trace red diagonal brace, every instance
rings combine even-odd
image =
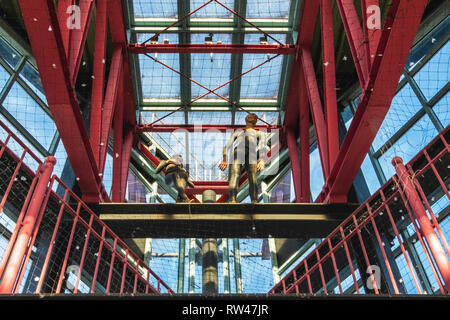
[[[320,1],[316,0],[304,0],[302,5],[302,9],[299,28],[297,43],[298,48],[302,46],[310,47],[312,45],[317,18],[319,7]]]
[[[381,12],[378,0],[362,0],[363,22],[365,37],[367,39],[368,45],[366,45],[366,49],[368,57],[368,61],[372,64],[375,56],[381,34]]]
[[[123,98],[123,84],[121,80],[118,88],[119,92],[118,93],[116,105],[114,113],[113,122],[114,127],[113,130],[113,172],[112,183],[111,198],[113,202],[122,202],[122,197],[121,193],[122,189],[122,164],[123,148],[122,150],[123,142],[123,115],[124,111]]]
[[[312,59],[309,49],[302,48],[301,58],[308,96],[310,104],[312,117],[315,129],[318,147],[320,155],[324,179],[326,182],[329,172],[328,147],[327,144],[327,128],[325,122],[319,93]]]
[[[428,1],[424,0],[412,2],[398,0],[391,3],[378,48],[370,74],[367,86],[343,143],[337,159],[326,185],[317,201],[336,202],[346,201],[346,195],[388,111],[393,98],[408,55]]]
[[[78,74],[82,58],[86,40],[92,15],[94,8],[94,0],[80,0],[79,5],[81,16],[81,28],[72,30],[70,51],[69,56],[69,65],[72,82],[75,83],[77,79]]]
[[[122,75],[123,65],[123,50],[121,46],[116,46],[114,49],[109,75],[108,83],[104,101],[101,122],[101,130],[100,151],[99,162],[100,173],[104,172],[105,163],[109,140],[114,112],[117,103],[123,103],[117,99]]]
[[[363,31],[362,31],[359,19],[353,4],[353,0],[337,0],[337,4],[339,9],[346,34],[355,65],[356,70],[362,87],[364,88],[369,74],[369,62],[367,58],[366,49],[367,45],[365,42]]]
[[[334,45],[333,28],[332,5],[332,0],[321,0],[321,28],[322,48],[324,95],[325,116],[326,120],[327,134],[328,158],[328,168],[332,168],[337,156],[339,149],[338,122],[337,117],[336,79],[335,68],[335,58]]]
[[[107,0],[99,0],[97,3],[96,26],[95,31],[95,42],[93,66],[92,96],[91,103],[90,134],[90,140],[96,161],[99,166],[100,163],[100,149],[102,120],[102,111],[104,99],[105,68],[106,52],[106,35],[108,23],[107,22]]]
[[[73,16],[72,14],[71,6],[75,5],[75,0],[59,0],[58,3],[58,16],[59,26],[61,31],[61,35],[67,59],[69,59],[70,52],[71,36],[72,30],[68,26],[68,20],[71,20]],[[69,21],[70,26],[71,21]]]
[[[101,181],[98,175],[98,171],[81,115],[78,103],[74,93],[67,60],[62,39],[57,16],[53,1],[49,0],[37,0],[31,1],[19,0],[22,14],[39,71],[49,107],[81,189],[84,195],[89,195],[99,198]]]

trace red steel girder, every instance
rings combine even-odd
[[[300,167],[301,169],[298,151],[297,138],[295,132],[293,128],[287,128],[286,132],[286,136],[287,144],[289,152],[289,156],[291,165],[291,169],[294,186],[294,190],[296,202],[300,202],[301,196],[301,172]]]
[[[369,68],[370,62],[367,55],[367,44],[360,23],[359,19],[352,0],[336,0],[340,13],[352,55],[356,70],[358,76],[362,87],[365,87],[369,73]]]
[[[327,130],[328,164],[328,168],[332,168],[337,156],[339,149],[338,120],[336,89],[335,53],[334,48],[333,26],[332,7],[332,0],[321,0],[320,6],[321,16],[322,61],[323,71],[323,81],[325,118]]]
[[[302,9],[299,28],[298,27],[297,50],[301,46],[309,47],[312,45],[317,18],[319,7],[320,1],[316,0],[303,0]]]
[[[372,64],[375,56],[381,34],[381,15],[380,11],[379,0],[362,0],[362,10],[364,32],[364,36],[368,44],[365,46],[368,58],[366,60],[370,62],[370,66]]]
[[[428,1],[424,0],[411,2],[394,0],[389,9],[369,78],[353,120],[341,147],[338,157],[324,188],[316,201],[321,202],[346,202],[346,195],[383,121],[389,109],[392,100],[395,94],[398,83],[415,36]]]
[[[135,54],[154,53],[223,53],[238,54],[242,53],[253,54],[277,54],[286,55],[295,53],[295,46],[287,44],[283,45],[273,44],[275,45],[253,44],[136,44],[138,43],[128,45],[128,51]]]
[[[70,75],[69,65],[67,60],[56,11],[53,1],[49,0],[37,0],[33,1],[19,0],[22,14],[34,55],[39,71],[49,107],[65,148],[80,187],[84,196],[99,199],[99,195],[102,191],[103,198],[108,198],[103,189],[99,173],[82,118]]]
[[[300,202],[303,203],[308,203],[311,201],[310,178],[310,131],[310,109],[305,80],[302,68],[300,65],[299,72],[299,92],[300,90],[299,99],[299,117],[300,155]]]
[[[309,48],[302,48],[301,53],[302,66],[309,100],[314,127],[315,129],[317,142],[321,160],[323,175],[325,180],[327,179],[330,170],[328,156],[328,148],[327,127],[325,121],[319,92],[316,77],[314,70],[313,62]]]
[[[123,202],[122,197],[124,200],[124,193],[122,196],[122,191],[123,189],[122,184],[127,181],[122,181],[122,167],[123,127],[123,115],[124,111],[123,96],[123,81],[120,81],[118,88],[118,92],[116,105],[114,113],[113,122],[114,127],[113,134],[113,166],[112,179],[111,200],[114,202]]]
[[[72,78],[72,82],[75,83],[77,78],[82,58],[86,40],[92,15],[94,8],[95,0],[80,0],[79,4],[81,19],[80,29],[75,29],[71,31],[71,45],[69,55],[69,65],[70,73]]]
[[[232,131],[244,128],[246,126],[240,125],[185,125],[162,125],[154,124],[152,125],[145,124],[141,125],[137,125],[136,129],[138,133],[147,132],[173,132],[177,130],[183,130],[189,132],[193,132],[218,131],[223,132]],[[265,125],[256,125],[254,129],[261,130],[272,130],[281,129],[281,127],[274,125],[269,127]]]
[[[108,82],[103,105],[103,109],[101,112],[101,125],[100,127],[101,133],[99,145],[100,146],[99,153],[99,164],[100,172],[103,173],[104,171],[105,164],[111,129],[113,116],[117,105],[122,103],[119,98],[120,86],[123,74],[123,50],[121,46],[115,46],[110,69]],[[124,78],[123,81],[127,81]]]
[[[102,121],[102,114],[104,99],[105,73],[106,62],[107,29],[108,25],[107,12],[107,0],[101,0],[97,2],[94,51],[93,70],[92,92],[91,105],[90,130],[90,140],[96,161],[97,165],[100,166],[100,149]]]

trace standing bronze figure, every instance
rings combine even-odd
[[[188,172],[183,166],[183,160],[181,155],[175,155],[170,159],[166,160],[162,160],[155,170],[157,174],[163,170],[165,170],[166,178],[166,183],[169,185],[174,185],[174,186],[178,193],[177,202],[192,202],[185,193],[185,189],[188,184],[190,188],[194,188],[194,184],[192,180],[189,176]]]
[[[267,150],[265,136],[263,132],[254,129],[258,119],[255,113],[250,113],[245,117],[246,125],[245,130],[238,130],[234,132],[223,149],[223,160],[218,167],[223,171],[228,167],[228,155],[234,144],[229,171],[229,198],[230,202],[235,203],[239,185],[239,179],[243,170],[247,173],[249,185],[250,198],[252,203],[257,203],[258,197],[258,188],[257,184],[256,173],[264,168],[265,164],[262,158]]]

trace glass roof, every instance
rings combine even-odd
[[[263,54],[199,53],[150,53],[131,55],[134,73],[136,95],[139,106],[141,124],[192,125],[198,124],[221,125],[245,125],[244,119],[248,112],[255,112],[261,120],[258,124],[265,122],[278,125],[281,121],[280,111],[285,107],[281,103],[285,88],[286,72],[289,68],[287,56]],[[294,24],[299,22],[293,18],[299,7],[298,0],[211,0],[170,1],[162,0],[128,0],[130,43],[150,43],[150,38],[158,33],[158,43],[181,44],[231,44],[292,43]],[[181,153],[184,159],[189,161],[191,173],[198,180],[211,180],[222,179],[221,173],[216,168],[220,153],[205,157],[205,149],[211,139],[215,139],[221,145],[226,143],[227,136],[224,132],[220,137],[211,137],[205,132],[199,135],[155,132],[149,134],[168,154]],[[244,21],[229,10],[236,12],[247,21]]]

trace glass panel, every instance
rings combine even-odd
[[[231,113],[229,112],[225,112],[197,111],[195,112],[189,112],[188,115],[188,120],[189,124],[199,124],[203,125],[212,124],[216,124],[231,125]]]
[[[366,155],[366,156],[361,166],[361,170],[365,179],[367,185],[369,189],[370,194],[372,194],[378,190],[381,186],[372,163],[371,163],[369,155]]]
[[[241,79],[241,98],[257,98],[276,99],[278,96],[283,59],[280,55],[272,60],[260,66],[246,74]],[[245,54],[243,57],[243,61],[242,72],[245,72],[254,67],[262,63],[275,55],[257,54]],[[259,44],[261,35],[259,34],[247,34],[245,37],[245,44]],[[283,44],[286,40],[286,35],[271,35]],[[272,44],[274,41],[268,38],[268,42]]]
[[[39,73],[27,62],[22,69],[20,74],[26,83],[39,97],[45,103],[47,103],[46,98],[43,87],[41,81]]]
[[[449,80],[450,68],[450,63],[449,59],[450,51],[450,42],[447,42],[420,70],[414,77],[415,82],[416,81],[427,100],[430,100],[441,88],[447,84]]]
[[[147,192],[146,188],[144,186],[134,174],[130,171],[128,175],[128,179],[127,184],[128,188],[127,193],[127,202],[134,203],[145,203],[147,202],[146,198]]]
[[[0,114],[0,121],[4,123],[9,129],[11,131],[17,136],[20,141],[24,142],[30,151],[39,158],[43,161],[44,159],[43,155],[39,152],[37,150],[31,143],[27,143],[28,140],[11,124],[6,120],[3,115]],[[7,145],[10,150],[17,155],[20,156],[24,150],[19,144],[16,140],[11,138]],[[24,162],[30,169],[35,170],[37,169],[37,163],[31,156],[27,155],[24,159]],[[5,141],[7,133],[3,128],[0,128],[0,141]]]
[[[142,17],[156,17],[173,18],[177,17],[177,0],[150,0],[152,1],[144,0],[133,0],[133,6],[135,18]]]
[[[251,113],[255,113],[258,117],[258,118],[263,120],[269,123],[270,124],[277,124],[279,119],[279,113],[277,112],[269,112],[259,111],[261,112],[255,111],[251,111]],[[235,113],[235,124],[238,125],[245,125],[245,118],[248,114],[249,113],[242,111],[240,111]],[[257,125],[266,125],[262,121],[258,120]]]
[[[185,114],[183,110],[180,110],[170,114],[172,111],[142,111],[141,114],[141,122],[144,124],[149,124],[160,119],[163,119],[155,123],[159,125],[164,124],[168,125],[181,124],[185,124]],[[164,116],[168,115],[169,113],[170,115],[166,117]]]
[[[320,193],[323,187],[324,182],[321,162],[318,148],[316,147],[310,154],[310,177],[311,195],[313,199],[317,198],[317,197]]]
[[[0,37],[0,57],[2,57],[10,66],[14,68],[20,60],[21,59],[21,55],[10,46],[4,39]]]
[[[420,102],[409,84],[406,84],[397,94],[393,99],[389,110],[374,140],[373,145],[374,150],[376,151],[387,141],[416,113],[422,108]]]
[[[55,174],[59,177],[61,177],[67,160],[67,154],[64,146],[62,141],[60,140],[56,151],[55,155],[54,155],[57,161],[54,170],[54,174]]]
[[[233,14],[228,10],[215,1],[210,3],[196,12],[191,16],[194,18],[204,18],[208,17],[229,18],[233,17]],[[203,4],[207,2],[206,0],[190,0],[190,11],[192,11],[203,5]],[[221,0],[220,2],[227,7],[232,10],[234,10],[234,0]]]
[[[434,105],[433,109],[444,128],[448,126],[450,123],[450,107],[449,109],[450,101],[450,97],[448,93],[444,96],[444,97],[440,99],[438,103]]]
[[[143,98],[155,98],[159,99],[176,98],[180,98],[180,76],[175,72],[148,57],[144,55],[139,55],[139,59],[141,76],[141,82]],[[155,57],[155,53],[151,55],[154,57],[174,69],[179,71],[179,54],[159,54]]]
[[[111,196],[112,179],[113,169],[113,160],[112,156],[108,153],[107,154],[105,164],[104,172],[103,177],[103,181],[105,189],[109,196],[110,194]]]
[[[406,65],[409,70],[413,69],[416,64],[421,61],[426,54],[430,52],[433,48],[435,46],[444,38],[447,33],[449,29],[450,23],[450,17],[448,17],[437,26],[423,39],[419,43],[414,46],[409,55]]]
[[[207,40],[211,40],[212,43],[215,44],[220,41],[223,44],[232,44],[232,35],[230,34],[222,33],[218,33],[212,34],[212,38],[210,39],[205,39],[210,37],[211,35],[210,34],[202,33],[192,33],[191,36],[191,43],[194,44],[205,44]],[[212,60],[210,54],[207,54],[209,58],[208,60]],[[193,56],[197,55],[198,54],[193,54]],[[214,57],[216,55],[213,55],[213,59]]]
[[[269,202],[272,203],[287,203],[291,202],[291,198],[296,198],[294,197],[296,196],[291,194],[291,190],[293,189],[291,183],[292,179],[291,170],[289,170],[286,175],[282,178],[272,190],[270,195],[270,199]]]
[[[265,1],[257,0],[247,0],[247,9],[246,16],[249,18],[280,18],[287,19],[289,15],[290,6],[292,1],[280,0],[263,0]]]
[[[401,157],[406,164],[422,149],[437,135],[437,131],[427,115],[425,115],[411,128],[391,147],[385,152],[383,154],[379,159],[380,164],[385,174],[386,179],[389,179],[395,172],[395,170],[391,163],[392,159],[396,156]]]
[[[192,79],[209,89],[212,90],[220,86],[230,80],[231,60],[231,54],[202,54],[191,55],[191,72]],[[208,92],[207,90],[194,83],[191,84],[192,96],[193,98],[198,97]],[[224,43],[231,43],[231,34],[215,34],[213,37],[214,42],[221,41]],[[209,34],[192,34],[191,39],[192,43],[204,43],[205,37]],[[229,97],[229,90],[230,84],[228,84],[215,91],[218,94],[225,97]],[[210,93],[201,99],[219,99],[222,101],[226,101],[212,93]]]
[[[18,121],[22,124],[25,129],[41,143],[43,147],[47,149],[49,148],[55,133],[56,127],[52,119],[44,111],[24,90],[17,82],[12,87],[8,95],[3,103],[4,108]]]
[[[351,109],[350,106],[346,106],[348,107],[345,107],[341,114],[343,120],[347,129],[347,131],[350,126],[351,122],[353,118],[353,114]]]
[[[0,64],[0,93],[7,82],[10,77],[10,75]]]

